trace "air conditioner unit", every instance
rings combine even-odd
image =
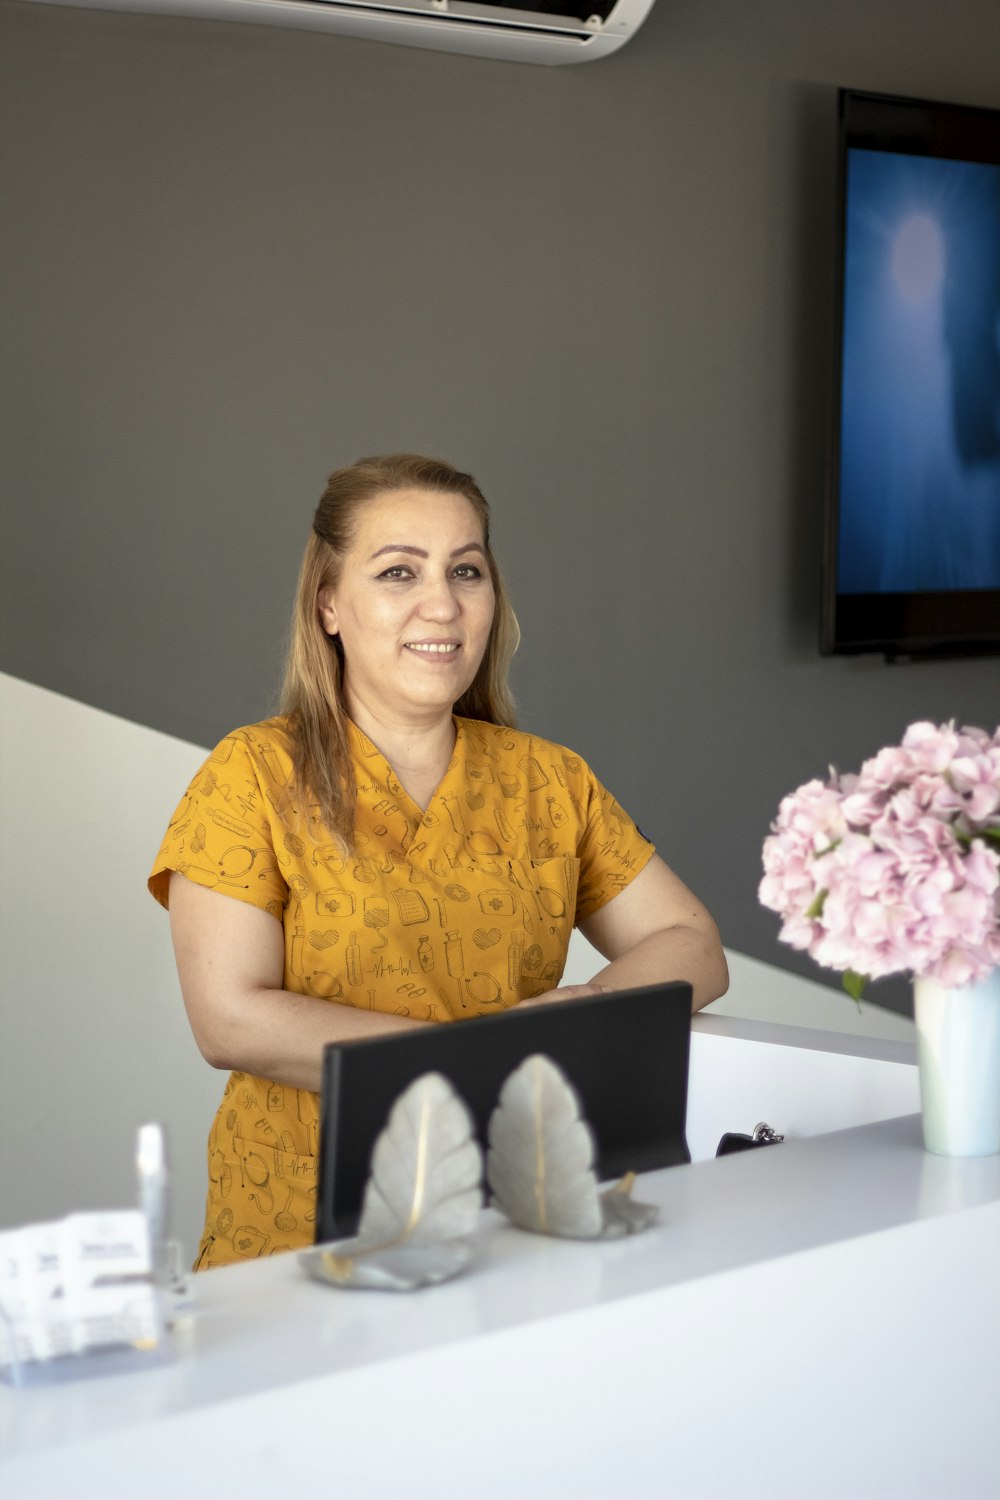
[[[655,0],[541,0],[536,8],[520,9],[504,0],[476,4],[468,0],[47,0],[56,4],[77,4],[101,10],[125,10],[334,32],[358,38],[548,66],[597,60],[617,50],[635,34]]]

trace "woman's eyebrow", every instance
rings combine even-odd
[[[425,550],[409,544],[387,544],[371,555],[368,561],[373,561],[377,558],[388,553],[401,553],[426,559],[430,554]],[[477,551],[485,556],[484,548],[480,542],[470,542],[456,549],[450,554],[451,559],[472,551]]]

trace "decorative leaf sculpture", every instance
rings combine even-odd
[[[589,1128],[581,1118],[577,1100],[564,1075],[548,1057],[537,1054],[526,1059],[505,1081],[488,1127],[487,1179],[497,1205],[517,1226],[541,1233],[577,1238],[595,1238],[601,1233],[602,1223],[596,1179],[592,1169],[594,1142]]]
[[[446,1279],[462,1270],[472,1256],[467,1237],[473,1231],[482,1202],[482,1158],[468,1109],[442,1075],[431,1072],[417,1079],[396,1101],[375,1146],[357,1237],[304,1253],[303,1260],[307,1272],[315,1278],[343,1286],[406,1290]]]
[[[408,1291],[449,1279],[465,1269],[471,1258],[471,1246],[466,1240],[437,1244],[406,1245],[368,1250],[356,1239],[304,1252],[302,1258],[305,1269],[313,1279],[344,1288],[399,1291]]]
[[[635,1172],[628,1172],[615,1186],[601,1194],[601,1204],[604,1221],[603,1237],[612,1238],[627,1234],[637,1233],[650,1226],[658,1219],[658,1207],[632,1200],[631,1194],[635,1179]]]
[[[614,1238],[646,1228],[657,1218],[657,1208],[630,1200],[633,1173],[611,1191],[600,1195],[594,1167],[594,1139],[581,1115],[578,1098],[562,1071],[547,1057],[538,1053],[526,1059],[505,1081],[488,1127],[487,1179],[497,1207],[518,1226],[541,1234],[580,1239]]]

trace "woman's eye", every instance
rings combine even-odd
[[[409,565],[401,564],[391,566],[377,575],[379,580],[394,581],[409,581],[415,577],[413,570]],[[483,576],[480,568],[473,564],[466,563],[457,565],[452,571],[452,577],[459,581],[476,581]]]

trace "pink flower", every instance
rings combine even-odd
[[[986,977],[989,968],[983,969],[968,951],[956,946],[945,951],[936,964],[933,976],[939,983],[948,988],[960,988]]]
[[[983,824],[1000,810],[1000,751],[992,750],[982,754],[963,756],[955,759],[951,767],[951,779],[952,787],[970,825]]]
[[[887,747],[862,765],[858,780],[859,786],[876,790],[887,790],[899,785],[904,785],[915,772],[915,765],[911,756],[901,747]]]
[[[764,849],[760,900],[782,917],[781,939],[828,967],[853,970],[874,977],[901,972],[932,976],[952,986],[970,983],[1000,964],[1000,849],[985,838],[989,828],[1000,827],[1000,727],[992,737],[976,728],[914,723],[900,745],[887,747],[863,764],[860,774],[811,781],[783,800]]]
[[[988,752],[992,748],[1000,748],[1000,730],[991,738],[985,731],[975,727],[964,726],[959,730],[958,743],[958,755],[962,756]]]
[[[951,725],[938,727],[926,722],[920,722],[909,727],[904,735],[902,748],[910,753],[921,769],[937,773],[944,772],[958,751],[958,737]]]
[[[979,841],[973,841],[970,846],[962,862],[964,878],[972,885],[976,886],[987,895],[996,895],[1000,889],[1000,851]]]
[[[852,828],[864,828],[871,825],[881,815],[887,800],[887,793],[867,790],[858,790],[844,797],[842,806],[845,819]]]

